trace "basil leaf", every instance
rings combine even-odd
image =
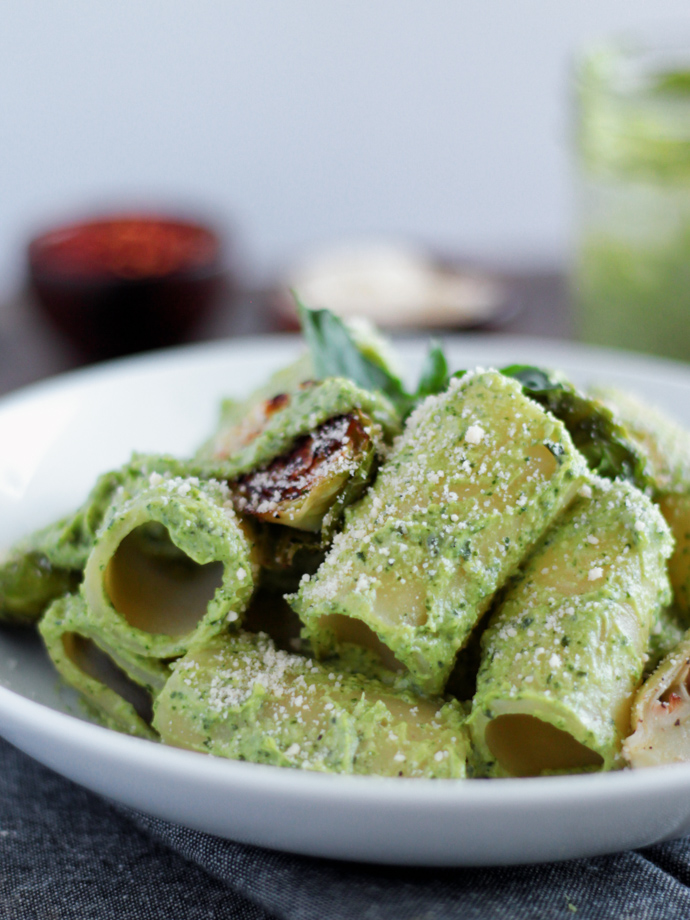
[[[383,392],[403,416],[408,414],[414,403],[413,397],[406,392],[400,379],[389,371],[367,358],[359,349],[345,323],[328,309],[311,309],[306,307],[293,291],[303,332],[309,348],[317,377],[341,376],[349,378],[361,388]]]
[[[418,401],[430,395],[435,395],[442,392],[448,387],[449,379],[448,364],[441,343],[432,339],[421,373],[415,396]]]

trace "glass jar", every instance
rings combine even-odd
[[[684,43],[676,41],[623,41],[598,48],[583,57],[578,68],[578,110],[577,153],[579,177],[579,223],[573,283],[580,337],[586,341],[690,360],[690,38]]]

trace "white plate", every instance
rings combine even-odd
[[[0,633],[0,733],[36,759],[93,790],[132,807],[222,837],[300,853],[373,862],[427,865],[509,864],[587,856],[637,847],[690,832],[690,765],[602,775],[487,781],[436,781],[331,776],[229,761],[166,747],[106,730],[83,719],[71,693],[62,688],[36,637],[2,629]],[[188,348],[109,364],[37,385],[0,402],[0,546],[76,507],[99,472],[125,462],[131,450],[190,453],[212,428],[221,395],[245,393],[298,351],[294,339],[256,339]],[[661,404],[690,426],[690,368],[656,359],[528,339],[470,336],[448,342],[453,367],[530,362],[564,369],[580,382],[596,379],[626,386]],[[404,365],[414,372],[424,351],[420,342],[403,346]]]

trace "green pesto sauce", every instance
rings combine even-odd
[[[523,394],[518,383],[495,371],[466,375],[457,387],[427,401],[413,416],[368,494],[347,512],[345,526],[319,570],[289,600],[305,625],[305,635],[320,658],[336,649],[349,620],[362,621],[409,672],[420,691],[438,694],[443,689],[458,652],[495,594],[550,523],[570,501],[587,477],[586,465],[562,424]]]
[[[217,638],[204,648],[189,653],[174,666],[173,675],[155,703],[154,726],[167,743],[234,759],[327,772],[434,778],[464,777],[467,751],[463,712],[459,704],[436,699],[423,699],[395,686],[394,674],[386,683],[375,677],[351,674],[339,669],[335,660],[322,664],[278,650],[266,635],[239,634]]]
[[[150,725],[152,699],[163,687],[169,676],[168,665],[154,659],[148,659],[111,646],[109,640],[93,621],[81,595],[68,595],[53,602],[39,624],[39,630],[47,651],[57,670],[66,681],[80,692],[88,714],[106,727],[134,735],[155,740],[157,735]]]
[[[478,757],[475,772],[491,775],[512,775],[511,754],[502,762],[499,749],[492,748],[489,725],[495,718],[511,715],[534,716],[560,730],[600,758],[602,770],[620,766],[621,743],[629,730],[630,703],[644,670],[651,633],[671,595],[665,567],[673,545],[667,524],[651,501],[628,483],[595,481],[539,545],[495,612],[482,639],[482,660],[469,724]],[[551,772],[549,756],[544,753],[539,772]]]
[[[582,503],[563,513],[590,475],[563,424],[523,395],[517,382],[495,372],[469,374],[458,388],[428,401],[396,444],[375,485],[346,515],[346,526],[323,567],[305,582],[292,600],[320,662],[279,651],[266,636],[237,632],[253,591],[257,568],[245,527],[234,514],[226,484],[195,478],[198,470],[229,478],[267,462],[326,419],[356,409],[369,413],[382,444],[398,433],[398,418],[385,399],[333,378],[298,392],[284,412],[277,412],[247,449],[218,463],[204,447],[193,464],[164,457],[135,457],[127,466],[101,477],[79,512],[22,542],[0,570],[0,609],[10,621],[36,620],[54,597],[79,590],[52,603],[40,626],[48,651],[63,676],[83,693],[96,717],[105,725],[176,745],[241,760],[330,772],[437,778],[464,777],[470,748],[463,704],[439,698],[455,659],[496,597],[504,604],[486,633],[472,724],[500,713],[500,692],[510,694],[520,676],[506,664],[505,651],[535,654],[544,644],[551,604],[540,594],[533,611],[519,592],[530,577],[541,591],[531,554],[563,547],[561,526],[571,527]],[[601,709],[601,702],[628,700],[648,652],[659,656],[671,645],[679,627],[658,609],[670,601],[663,566],[670,547],[667,530],[646,497],[627,485],[610,486],[623,507],[598,506],[577,537],[598,537],[603,553],[625,527],[625,541],[616,549],[642,560],[643,578],[633,564],[613,583],[589,585],[583,603],[576,602],[553,646],[533,663],[530,686],[523,685],[516,695],[527,704],[553,694],[559,698],[548,719],[556,727],[574,734],[600,755],[605,769],[618,764],[623,706]],[[124,544],[155,563],[178,568],[181,579],[205,566],[218,566],[220,581],[189,628],[167,628],[154,610],[149,626],[122,611],[114,585],[113,562]],[[124,683],[101,681],[65,651],[64,634],[73,632],[94,645],[154,701],[154,727],[118,689]],[[405,667],[390,671],[376,653],[329,634],[318,617],[333,614],[365,622]],[[609,629],[603,642],[591,630],[598,611],[633,607],[637,620]],[[501,774],[490,751],[477,739],[471,767],[474,774]],[[371,606],[371,590],[386,581],[392,598],[383,618]],[[582,559],[568,548],[564,568],[569,576],[587,576]],[[520,482],[499,528],[507,478]],[[546,480],[534,465],[534,449],[540,450],[554,470]],[[321,590],[345,571],[347,577],[334,597]],[[222,425],[238,417],[235,406],[228,407]],[[416,609],[409,590],[424,594]],[[656,622],[658,641],[646,644]]]
[[[232,507],[228,487],[214,480],[203,482],[195,477],[161,475],[154,472],[145,485],[132,493],[125,491],[108,509],[98,531],[85,568],[82,592],[94,621],[114,643],[135,654],[165,659],[179,656],[195,644],[202,644],[224,629],[238,627],[254,588],[254,567],[251,560],[251,548]]]
[[[246,414],[238,408],[226,413],[217,432],[197,453],[198,474],[229,480],[259,468],[287,452],[298,438],[313,431],[330,419],[358,410],[371,420],[371,437],[377,445],[390,442],[400,429],[399,417],[391,404],[382,394],[362,389],[347,379],[334,377],[289,393],[286,403],[263,419],[258,434],[241,447],[228,453],[223,444],[228,435]],[[250,397],[249,403],[256,406],[256,397]]]
[[[690,191],[676,197],[670,208],[678,217],[669,216],[669,221],[677,220],[678,226],[672,231],[641,239],[593,228],[585,233],[580,243],[574,278],[574,290],[579,308],[579,333],[584,341],[634,350],[685,360],[690,358],[690,233]],[[648,225],[651,217],[642,210],[629,217],[636,227]]]
[[[131,460],[121,468],[106,473],[100,476],[81,507],[75,512],[23,538],[6,553],[0,555],[0,620],[18,625],[31,625],[37,622],[52,600],[76,589],[81,581],[84,567],[106,513],[117,495],[120,500],[135,493],[152,473],[167,475],[180,475],[186,473],[188,468],[184,462],[168,456],[134,454]]]

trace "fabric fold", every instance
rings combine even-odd
[[[541,865],[495,868],[422,869],[373,866],[309,858],[235,843],[190,830],[113,805],[33,761],[4,741],[0,741],[0,917],[16,920],[190,920],[397,920],[596,920],[613,916],[619,920],[680,920],[690,916],[690,838],[612,856]]]

